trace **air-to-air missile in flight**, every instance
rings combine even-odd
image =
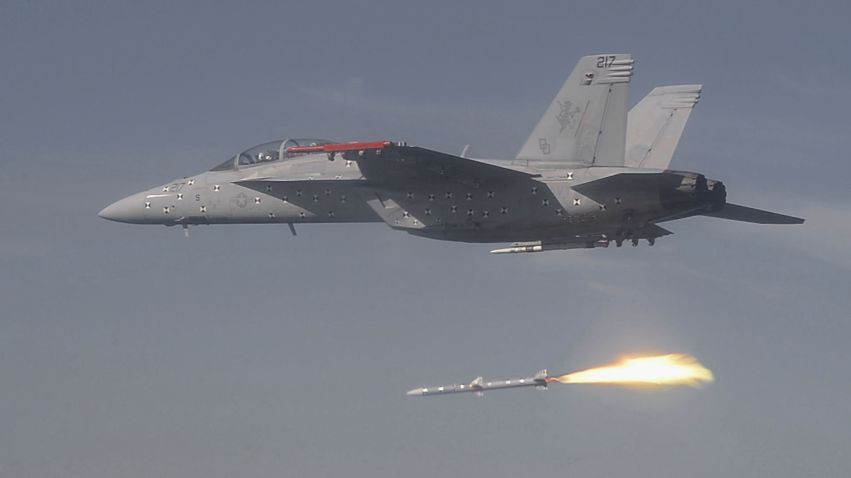
[[[516,379],[484,381],[481,376],[467,384],[460,384],[430,387],[416,388],[407,392],[407,396],[426,396],[465,393],[475,393],[480,396],[486,391],[513,388],[534,387],[539,390],[546,390],[551,383],[570,384],[599,384],[637,386],[647,387],[652,386],[684,386],[699,387],[715,380],[712,372],[691,355],[679,353],[658,355],[626,357],[612,363],[564,374],[550,375],[545,368],[532,377]]]
[[[546,368],[535,374],[533,377],[504,380],[484,381],[483,377],[479,377],[467,384],[459,384],[443,386],[418,388],[408,391],[405,395],[412,396],[424,396],[463,393],[475,393],[481,395],[485,391],[511,388],[534,387],[539,390],[545,390],[553,378],[548,376]]]
[[[513,161],[474,159],[389,141],[343,143],[318,139],[295,138],[264,143],[231,157],[211,170],[126,197],[104,208],[98,215],[109,220],[130,223],[175,226],[248,223],[288,224],[293,235],[299,223],[383,222],[393,229],[434,239],[480,243],[514,242],[510,247],[495,249],[494,253],[515,253],[605,246],[645,240],[652,246],[658,238],[672,233],[658,224],[697,215],[762,224],[800,224],[802,219],[728,203],[725,185],[700,173],[668,169],[690,113],[700,97],[702,85],[658,86],[627,112],[628,90],[634,64],[630,54],[604,54],[582,57]]]

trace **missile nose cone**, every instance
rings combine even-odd
[[[423,389],[419,388],[415,389],[413,389],[406,392],[407,397],[408,396],[421,396],[424,394]]]

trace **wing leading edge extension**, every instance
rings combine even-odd
[[[289,148],[286,152],[297,153],[325,153],[331,161],[340,156],[347,161],[356,161],[362,177],[371,184],[387,188],[405,189],[409,181],[426,183],[433,181],[446,181],[476,185],[484,181],[506,183],[536,177],[540,174],[533,174],[490,163],[452,155],[420,147],[415,147],[384,141],[344,143]],[[236,183],[261,182],[289,182],[302,180],[271,176],[248,176]]]

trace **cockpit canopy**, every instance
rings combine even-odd
[[[267,164],[273,162],[290,159],[294,157],[306,154],[302,152],[288,152],[288,149],[292,147],[315,146],[335,143],[332,141],[313,138],[298,138],[292,139],[279,140],[261,144],[244,151],[213,168],[211,171],[221,171],[241,169],[253,166]]]

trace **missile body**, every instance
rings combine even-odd
[[[492,250],[491,253],[496,254],[504,254],[527,253],[555,250],[580,249],[585,248],[608,247],[609,241],[604,239],[595,241],[585,242],[557,243],[542,243],[541,241],[529,242],[521,242],[513,243],[510,247]]]
[[[546,369],[540,371],[532,377],[526,378],[503,380],[484,381],[482,377],[477,378],[468,384],[458,384],[443,386],[418,388],[410,390],[406,394],[409,396],[423,396],[440,395],[460,393],[475,393],[481,396],[485,391],[512,388],[531,387],[535,387],[540,390],[545,390],[550,380]]]

